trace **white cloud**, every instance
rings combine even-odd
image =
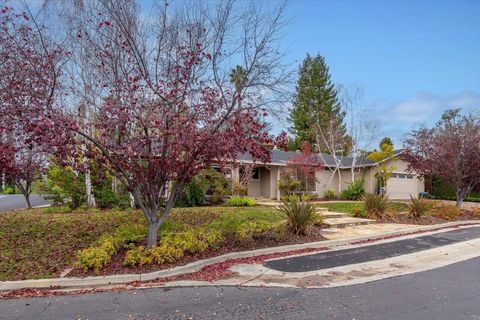
[[[419,92],[413,97],[400,101],[392,103],[383,101],[375,104],[373,110],[375,110],[375,117],[380,120],[383,126],[381,134],[384,136],[389,136],[393,138],[397,146],[401,146],[401,142],[404,135],[408,133],[411,129],[423,124],[430,126],[434,125],[440,118],[444,111],[455,108],[461,108],[464,113],[471,112],[480,112],[480,93],[468,92],[464,92],[453,95],[438,95],[427,92]]]

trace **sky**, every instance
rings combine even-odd
[[[283,39],[289,50],[289,55],[284,58],[299,65],[307,53],[323,55],[330,69],[333,83],[360,87],[363,91],[363,106],[368,109],[371,117],[381,122],[379,137],[388,136],[393,138],[396,146],[400,146],[404,135],[421,124],[433,125],[445,110],[451,108],[461,108],[465,111],[480,111],[480,1],[333,1],[291,0],[287,13],[292,20]]]
[[[338,85],[361,88],[363,92],[362,107],[368,110],[369,116],[380,123],[381,130],[378,134],[378,140],[385,136],[392,137],[396,147],[401,147],[404,135],[422,124],[433,126],[444,111],[451,108],[461,108],[466,112],[480,112],[480,0],[455,1],[393,1],[339,0],[331,1],[309,0],[290,0],[285,15],[291,22],[284,30],[280,45],[289,52],[284,58],[284,63],[297,68],[307,54],[324,56],[329,67],[333,82]],[[288,122],[273,121],[272,132],[277,133],[288,128]],[[154,0],[140,0],[145,14],[149,14]],[[42,3],[35,0],[29,0],[33,3]],[[274,2],[278,0],[258,0]],[[241,3],[247,0],[237,0]]]

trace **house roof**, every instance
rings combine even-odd
[[[299,154],[299,151],[290,151],[274,150],[270,150],[271,161],[268,163],[272,164],[285,166],[291,159]],[[336,166],[335,158],[331,155],[327,154],[323,154],[323,157],[318,154],[317,153],[316,157],[319,162],[324,162],[324,166],[328,167],[332,167]],[[378,163],[368,159],[363,155],[358,157],[355,164],[355,167],[364,167],[373,166]],[[349,156],[338,156],[338,160],[339,158],[341,163],[341,168],[351,168],[353,163],[353,157]],[[253,161],[251,156],[248,154],[242,154],[238,159],[238,161],[251,162]],[[399,149],[394,151],[394,155],[391,157],[393,158],[399,155],[405,151],[403,149]]]

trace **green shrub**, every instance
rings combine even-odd
[[[409,205],[409,213],[408,215],[413,218],[418,218],[425,215],[427,213],[432,209],[432,206],[428,200],[421,198],[414,198],[410,195],[411,201]]]
[[[280,191],[282,196],[286,196],[294,194],[300,189],[301,185],[301,181],[295,178],[290,174],[288,172],[284,172],[283,174],[282,172],[280,179],[278,183],[278,187]]]
[[[252,206],[256,205],[256,203],[255,199],[247,197],[242,197],[232,196],[228,201],[228,205],[233,206]]]
[[[3,189],[2,193],[5,194],[14,194],[15,192],[14,188],[10,187],[11,186],[7,186]]]
[[[84,204],[86,200],[85,181],[84,175],[73,171],[72,167],[65,167],[58,165],[52,165],[48,171],[45,179],[41,185],[40,184],[41,193],[45,195],[45,198],[51,200],[55,206],[68,205],[71,209],[75,209]]]
[[[205,193],[200,184],[195,180],[193,180],[185,186],[180,196],[176,202],[176,206],[185,207],[199,206],[204,203],[205,197]]]
[[[297,234],[305,234],[309,226],[310,226],[316,222],[318,218],[315,205],[308,201],[304,201],[301,197],[295,196],[291,196],[287,197],[282,201],[282,205],[279,207],[279,211],[287,217],[288,223],[293,233]]]
[[[327,189],[324,194],[324,199],[329,200],[333,200],[338,198],[338,193],[334,191],[335,190]]]
[[[97,207],[103,209],[115,208],[125,209],[130,207],[130,198],[127,192],[123,191],[119,191],[118,193],[114,192],[111,188],[111,179],[103,181],[100,185],[95,187],[95,198]]]
[[[209,199],[212,204],[219,204],[224,202],[225,197],[231,194],[230,182],[224,175],[216,170],[211,168],[211,169],[202,170],[195,178],[198,182],[201,187],[204,191],[204,194],[209,196]]]
[[[357,208],[354,208],[352,211],[352,213],[353,217],[360,218],[368,218],[368,214],[365,210]]]
[[[365,183],[364,179],[360,179],[352,182],[348,185],[346,189],[342,192],[341,197],[345,199],[354,200],[358,200],[364,195],[365,191]]]
[[[367,193],[361,198],[364,203],[364,207],[369,216],[377,218],[382,218],[390,207],[390,201],[388,196],[383,196],[380,194],[371,194]]]
[[[236,240],[242,243],[246,243],[251,242],[255,239],[261,236],[264,232],[272,230],[276,228],[277,224],[265,221],[248,221],[248,222],[240,224],[235,230],[234,236]]]

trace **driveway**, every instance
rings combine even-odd
[[[319,289],[227,287],[203,287],[157,288],[118,292],[108,292],[84,295],[26,299],[0,300],[0,319],[335,319],[378,320],[391,319],[480,320],[480,257],[433,270],[357,285]]]
[[[10,211],[10,210],[26,208],[26,204],[23,195],[0,195],[0,212]],[[38,195],[31,195],[30,200],[33,207],[49,205],[48,201],[47,201],[42,197]]]

